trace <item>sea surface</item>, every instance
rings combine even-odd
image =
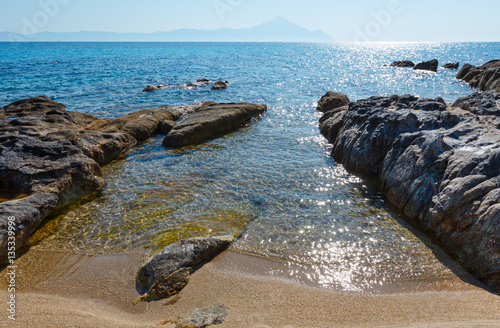
[[[500,43],[133,43],[0,43],[0,107],[27,97],[44,95],[64,104],[68,110],[88,113],[103,118],[113,118],[136,110],[164,105],[192,104],[205,101],[264,103],[270,108],[262,117],[236,132],[200,145],[176,149],[162,148],[161,137],[151,138],[102,170],[108,183],[103,190],[78,203],[39,230],[31,240],[38,248],[95,254],[118,253],[150,254],[179,239],[228,232],[240,237],[231,249],[247,254],[268,258],[287,267],[281,274],[328,288],[350,292],[369,290],[403,281],[447,278],[454,270],[447,255],[391,208],[382,195],[365,181],[348,173],[329,156],[331,147],[319,133],[316,106],[321,96],[329,90],[346,93],[352,101],[376,95],[410,94],[433,98],[440,96],[449,102],[473,92],[466,84],[453,78],[457,72],[440,68],[436,73],[384,67],[397,59],[417,62],[437,58],[441,65],[450,62],[479,64],[500,57]],[[190,88],[186,84],[201,78],[230,81],[227,90],[211,91],[210,87]],[[141,92],[145,86],[165,83],[168,87],[152,93]]]

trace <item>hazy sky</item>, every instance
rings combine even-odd
[[[340,41],[366,40],[375,41],[500,41],[500,0],[344,0],[340,1],[332,0],[146,0],[139,1],[125,0],[0,0],[0,31],[11,31],[21,33],[28,33],[44,31],[64,32],[87,31],[148,32],[173,30],[181,28],[214,29],[225,27],[234,28],[250,27],[280,16],[311,30],[321,29]]]

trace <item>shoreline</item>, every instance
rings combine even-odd
[[[194,273],[189,284],[180,294],[180,298],[175,304],[165,306],[165,300],[135,305],[131,303],[138,295],[135,289],[135,271],[145,258],[141,255],[114,254],[106,255],[87,255],[64,252],[38,250],[34,248],[17,260],[19,290],[16,296],[18,304],[16,326],[55,327],[152,327],[162,320],[173,319],[196,308],[224,304],[229,307],[229,317],[220,327],[296,327],[367,326],[454,327],[467,326],[500,327],[500,298],[494,294],[456,278],[442,284],[430,280],[426,288],[404,289],[385,294],[347,293],[307,286],[279,276],[272,276],[265,272],[276,272],[276,265],[273,261],[229,251],[223,253]],[[0,285],[0,298],[7,299],[6,279]]]

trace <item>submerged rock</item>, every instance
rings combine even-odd
[[[229,84],[229,82],[228,81],[222,82],[224,81],[217,81],[219,82],[215,82],[211,89],[213,90],[217,90],[226,89]]]
[[[437,59],[434,59],[426,62],[422,62],[416,65],[413,69],[416,70],[425,70],[430,71],[437,72],[438,67],[438,63],[439,64]]]
[[[175,295],[179,292],[187,285],[191,273],[195,271],[203,262],[211,260],[224,250],[226,250],[234,239],[232,235],[198,238],[193,238],[180,241],[167,246],[144,263],[137,273],[136,284],[137,290],[142,294],[146,294],[139,300],[144,301],[159,299]]]
[[[403,61],[397,61],[393,62],[390,66],[393,67],[405,68],[406,67],[414,67],[415,65],[415,63],[411,61],[407,60]]]
[[[479,116],[458,110],[448,111],[441,107],[428,110],[424,108],[416,109],[420,101],[409,100],[405,103],[400,102],[394,97],[374,97],[351,103],[345,114],[336,118],[335,123],[324,127],[322,132],[333,145],[333,155],[336,161],[350,170],[375,181],[386,192],[388,199],[410,219],[417,221],[465,265],[477,277],[485,282],[496,291],[500,291],[500,174],[500,117],[490,115],[484,117],[483,96],[476,94],[460,101],[457,105],[467,103]],[[500,109],[500,102],[496,102],[496,109],[488,108],[489,113]],[[486,102],[493,104],[493,94],[488,94]]]
[[[267,106],[258,104],[242,103],[237,104],[233,103],[231,104],[210,104],[202,107],[192,115],[188,117],[170,131],[162,142],[165,147],[180,147],[194,144],[198,144],[204,141],[230,132],[240,127],[245,123],[263,113],[267,110]]]
[[[162,84],[158,84],[160,85],[149,85],[144,89],[141,91],[146,92],[153,92],[167,87],[169,86]]]

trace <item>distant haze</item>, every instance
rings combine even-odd
[[[261,24],[251,28],[233,29],[227,28],[212,30],[180,29],[171,31],[148,33],[126,33],[104,32],[84,32],[64,33],[44,32],[33,34],[27,34],[23,35],[10,32],[0,32],[0,41],[45,41],[49,42],[64,41],[115,41],[122,42],[126,41],[141,42],[145,41],[156,42],[180,42],[184,41],[191,42],[302,42],[328,42],[335,41],[331,36],[322,31],[310,31],[281,17],[278,17],[269,22]]]
[[[176,41],[262,41],[266,40],[281,41],[303,41],[304,34],[292,28],[277,34],[249,34],[247,30],[276,18],[281,17],[309,31],[322,31],[339,41],[417,41],[421,42],[436,41],[456,42],[477,41],[500,42],[499,0],[352,0],[348,1],[322,0],[193,0],[186,1],[170,0],[34,0],[10,1],[2,0],[0,14],[0,30],[23,34],[35,34],[44,32],[71,33],[85,31],[97,31],[130,34],[126,35],[109,34],[105,35],[90,34],[64,35],[38,35],[39,40],[70,39],[80,40],[153,41],[171,40]],[[317,34],[308,33],[306,40],[328,40]],[[195,31],[212,31],[221,29],[232,29],[215,34],[211,32],[200,32],[195,35]],[[171,34],[159,35],[157,31],[177,31]],[[231,30],[242,30],[237,33]]]

